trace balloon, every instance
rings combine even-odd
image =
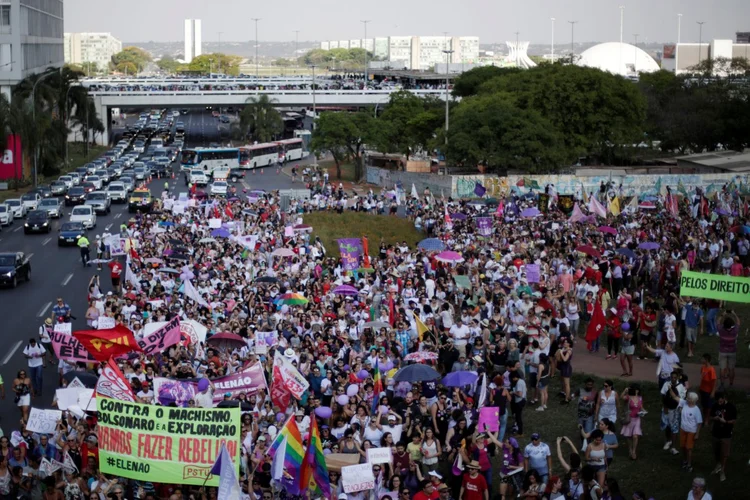
[[[199,380],[197,387],[200,392],[207,390],[209,386],[209,381],[205,378],[203,378]]]
[[[352,397],[356,396],[359,390],[357,385],[356,384],[352,384],[350,385],[349,385],[346,392],[347,396]]]
[[[369,372],[366,370],[363,369],[359,371],[357,375],[359,379],[363,380],[369,377]]]
[[[389,409],[385,406],[384,405],[380,405],[379,408],[379,412],[383,414],[387,414],[389,411]]]
[[[325,455],[328,455],[332,453],[330,449],[329,448],[325,448],[323,451],[324,456]]]
[[[346,405],[349,401],[349,397],[346,395],[342,394],[342,395],[337,396],[337,403],[342,406]]]
[[[280,412],[276,414],[276,421],[278,422],[282,422],[285,420],[286,416],[283,412]]]
[[[627,322],[625,322],[621,324],[621,328],[623,331],[627,331],[630,330],[630,324]]]
[[[332,411],[330,407],[319,407],[315,409],[315,415],[319,417],[325,419],[330,418],[332,414]]]

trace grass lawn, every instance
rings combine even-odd
[[[381,240],[389,244],[405,241],[412,247],[422,239],[423,235],[416,230],[411,222],[405,219],[387,216],[378,216],[364,213],[346,212],[342,214],[332,212],[307,214],[303,216],[304,223],[313,226],[312,237],[319,236],[328,253],[336,258],[340,256],[336,240],[340,238],[354,238],[366,235],[369,241],[370,255],[377,254]]]
[[[741,325],[739,342],[737,356],[737,367],[750,368],[750,349],[748,349],[747,342],[750,342],[750,304],[735,304],[728,307],[735,311],[739,315]],[[718,353],[718,337],[699,336],[695,351],[695,355],[692,359],[687,357],[687,347],[676,350],[680,358],[681,362],[694,363],[701,363],[701,357],[703,353],[712,353],[716,357],[715,353]]]
[[[331,182],[340,180],[354,182],[354,165],[350,163],[342,163],[341,168],[341,180],[337,176],[337,171],[336,166],[334,161],[330,160],[325,160],[318,163],[320,167],[328,170],[329,178]]]
[[[744,394],[733,393],[729,400],[737,406],[740,422],[735,428],[730,457],[727,468],[727,481],[721,483],[717,476],[709,475],[715,465],[713,457],[711,435],[709,427],[702,430],[694,452],[692,474],[681,470],[682,457],[672,455],[662,449],[665,440],[659,425],[661,406],[661,398],[655,383],[642,383],[644,406],[648,413],[641,421],[643,433],[638,446],[636,462],[629,459],[627,440],[620,435],[620,424],[616,428],[620,447],[614,451],[614,460],[610,468],[609,476],[616,478],[625,498],[629,500],[634,491],[643,490],[648,498],[652,497],[658,500],[686,498],[692,479],[698,475],[706,478],[709,492],[716,499],[742,498],[747,494],[743,479],[747,469],[747,460],[750,453],[750,426],[741,422],[750,412],[750,404]],[[524,438],[519,439],[521,448],[530,442],[530,434],[538,431],[553,452],[553,474],[565,475],[556,455],[556,437],[568,436],[580,450],[581,443],[577,428],[575,400],[568,406],[560,405],[556,395],[561,389],[560,378],[555,378],[549,386],[550,399],[547,412],[537,412],[534,407],[527,406],[524,412]],[[572,391],[582,386],[586,376],[581,374],[574,374],[571,384]],[[632,382],[617,378],[613,384],[619,394]],[[566,460],[570,452],[570,446],[563,445],[563,456]],[[602,379],[594,377],[599,390],[602,386]]]

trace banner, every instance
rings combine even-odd
[[[480,217],[475,219],[476,223],[477,231],[478,236],[487,237],[491,236],[492,232],[492,218],[488,217]]]
[[[111,257],[123,256],[126,254],[125,247],[125,239],[119,237],[119,235],[112,235],[105,240],[105,245],[109,246],[110,254]]]
[[[295,398],[300,399],[304,393],[309,387],[309,383],[302,374],[298,371],[296,367],[277,350],[275,353],[274,362],[274,367],[279,367],[279,373],[282,379],[284,385],[291,393]]]
[[[97,382],[96,389],[97,394],[119,400],[133,402],[135,401],[135,396],[127,380],[115,362],[110,358],[104,368]]]
[[[261,363],[257,363],[252,366],[239,372],[229,375],[211,380],[215,388],[214,395],[214,404],[223,400],[224,394],[231,393],[233,399],[241,393],[245,393],[249,397],[255,395],[261,390],[267,389],[263,367]]]
[[[280,366],[275,364],[273,365],[272,372],[272,379],[269,394],[273,404],[279,408],[283,412],[285,413],[291,401],[291,393],[284,384],[284,379],[282,375]]]
[[[367,451],[367,463],[374,464],[381,464],[383,463],[390,464],[392,460],[392,449],[389,447],[379,447],[377,448],[369,448]]]
[[[117,325],[113,328],[104,330],[80,330],[73,332],[73,337],[77,338],[82,344],[96,360],[102,362],[107,360],[111,357],[116,357],[122,354],[126,354],[132,351],[140,351],[141,349],[135,339],[133,332],[124,325]]]
[[[372,463],[361,464],[343,467],[341,469],[341,476],[344,493],[351,493],[361,491],[372,490],[375,486],[375,478],[372,469]]]
[[[0,160],[0,178],[4,181],[10,179],[21,179],[23,176],[23,168],[21,140],[21,135],[11,134],[6,137],[6,147]]]
[[[31,407],[28,420],[26,427],[27,430],[41,434],[54,434],[58,422],[62,416],[62,412],[59,410],[44,410]]]
[[[358,238],[337,239],[341,256],[342,268],[345,271],[353,271],[359,268],[359,259],[363,254],[362,241]]]
[[[480,409],[477,425],[477,432],[497,432],[499,429],[499,407],[485,407]]]
[[[52,331],[51,336],[52,344],[56,357],[63,360],[74,363],[80,362],[85,363],[99,363],[80,342],[76,338],[71,335],[57,331]]]
[[[225,445],[238,473],[240,459],[241,411],[239,407],[230,408],[192,409],[148,405],[114,400],[107,398],[97,398],[99,451],[99,465],[102,473],[143,481],[162,483],[202,485],[207,478],[206,485],[217,486],[220,478],[209,474],[220,453],[221,447]]]
[[[526,264],[525,267],[526,276],[528,283],[538,283],[540,279],[540,266],[537,264]]]
[[[560,211],[567,216],[571,216],[575,203],[574,195],[558,195],[558,201],[557,205]]]
[[[157,330],[137,340],[138,344],[146,355],[161,352],[170,347],[180,342],[182,337],[179,317],[175,317],[167,322],[163,322]]]
[[[744,303],[750,303],[750,278],[736,277],[688,271],[683,271],[681,275],[680,284],[680,295]]]
[[[187,406],[189,401],[199,392],[197,388],[197,383],[193,382],[174,380],[161,377],[157,377],[153,379],[153,388],[155,396],[159,403],[166,406],[174,403],[183,407]]]
[[[194,320],[185,320],[180,322],[180,331],[185,337],[190,339],[190,344],[197,344],[205,342],[205,339],[208,331],[206,327]]]
[[[543,213],[547,213],[549,205],[549,201],[550,197],[547,193],[539,193],[537,201],[537,207],[539,211]]]

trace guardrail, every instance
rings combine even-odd
[[[161,90],[157,91],[129,90],[104,91],[90,90],[88,95],[95,96],[190,96],[200,96],[209,95],[213,96],[228,95],[256,95],[260,94],[275,95],[312,95],[313,93],[317,96],[338,95],[345,96],[364,95],[379,96],[388,95],[398,90],[337,90],[297,90],[247,90],[206,90],[196,91],[192,90],[184,91]],[[416,89],[409,91],[417,95],[445,95],[445,89]]]

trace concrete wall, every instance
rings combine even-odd
[[[390,188],[400,182],[404,190],[410,192],[413,183],[421,194],[426,187],[436,196],[443,194],[451,197],[453,180],[452,176],[432,174],[396,171],[374,167],[366,167],[366,174],[368,183]]]

